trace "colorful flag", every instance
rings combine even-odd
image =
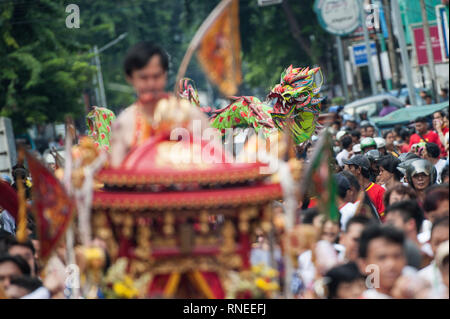
[[[64,235],[68,227],[74,216],[75,208],[73,201],[68,195],[64,187],[54,175],[42,164],[34,157],[30,153],[26,152],[26,158],[33,182],[32,188],[33,210],[37,226],[37,231],[41,249],[40,255],[43,263],[45,263]]]
[[[242,81],[240,52],[241,48],[239,26],[239,0],[224,0],[221,2],[226,4],[221,12],[214,20],[204,35],[199,45],[197,56],[201,66],[211,82],[217,85],[219,89],[223,94],[228,96],[236,94]]]
[[[340,215],[337,204],[337,185],[334,177],[333,160],[333,153],[331,140],[331,136],[327,129],[323,129],[321,138],[317,141],[312,158],[306,170],[303,180],[303,184],[301,190],[303,194],[308,190],[308,195],[317,197],[317,206],[320,212],[325,214],[333,221],[339,221]]]

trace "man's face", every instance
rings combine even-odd
[[[382,184],[386,183],[389,179],[390,180],[393,175],[393,174],[386,170],[381,166],[379,166],[379,173],[377,177],[377,182],[381,183]]]
[[[32,272],[31,275],[33,276],[37,275],[34,273],[35,269],[35,259],[33,253],[31,249],[25,246],[16,245],[9,248],[9,254],[13,256],[19,256],[23,258],[29,265]]]
[[[146,66],[139,70],[133,70],[131,76],[127,77],[128,82],[133,86],[136,92],[140,99],[146,102],[150,101],[155,98],[155,94],[160,94],[164,92],[166,86],[167,80],[167,73],[162,67],[159,55],[154,55],[149,61]]]
[[[356,122],[351,121],[347,121],[346,126],[350,128],[352,130],[354,130],[356,127]]]
[[[23,275],[22,274],[22,273],[18,266],[14,263],[10,261],[7,261],[0,264],[0,288],[2,288],[6,290],[10,284],[11,277]]]
[[[416,230],[415,225],[414,219],[411,219],[405,222],[400,212],[398,211],[390,211],[386,216],[386,223],[391,225],[401,230],[406,234],[408,234]]]
[[[433,114],[433,126],[435,130],[437,130],[437,126],[435,126],[439,123],[441,124],[441,128],[445,127],[447,126],[446,119],[439,113],[441,112],[437,112]]]
[[[422,191],[426,189],[430,184],[430,177],[424,173],[418,173],[420,174],[415,174],[412,178],[413,183],[414,187],[417,191]]]
[[[433,114],[433,120],[436,120],[443,121],[443,119],[442,115],[438,112],[437,112]]]
[[[346,232],[342,236],[341,243],[345,248],[345,255],[347,260],[352,261],[357,261],[358,255],[359,243],[359,239],[364,228],[363,224],[355,223],[350,225]]]
[[[429,221],[433,222],[439,218],[446,216],[448,217],[449,215],[449,200],[447,199],[445,199],[438,202],[436,210],[430,211],[427,212],[427,217],[431,220]]]
[[[366,128],[362,128],[364,127],[360,128],[361,137],[366,137],[367,136],[366,133]]]
[[[344,168],[344,170],[346,170],[350,172],[355,176],[359,176],[359,171],[358,166],[354,165],[348,165],[346,164]]]
[[[415,123],[415,127],[416,131],[420,134],[422,134],[426,133],[426,124],[421,122],[417,122]]]
[[[393,145],[394,143],[395,138],[393,133],[388,133],[390,134],[386,135],[386,145]]]
[[[25,288],[14,285],[9,285],[5,290],[6,295],[11,299],[19,299],[28,294],[29,294],[29,291],[26,289]]]
[[[390,242],[383,238],[377,238],[370,241],[367,251],[367,257],[363,263],[365,268],[370,265],[374,265],[378,266],[379,272],[379,280],[380,288],[385,291],[390,291],[394,285],[396,280],[402,275],[402,271],[406,264],[406,259],[402,245]]]
[[[362,149],[363,154],[364,153],[366,153],[371,150],[376,150],[376,147],[374,146],[369,146]]]
[[[334,243],[336,240],[338,236],[339,232],[339,226],[336,224],[330,221],[326,221],[323,227],[322,238],[322,239],[327,241],[331,243]]]
[[[366,132],[366,136],[369,137],[373,137],[374,133],[374,128],[369,126],[368,128],[367,126]]]
[[[449,229],[447,226],[441,225],[443,226],[439,226],[434,229],[431,235],[430,242],[432,250],[434,255],[436,255],[437,249],[441,243],[445,242],[445,241],[449,240]]]
[[[352,282],[348,282],[340,283],[337,289],[336,294],[337,299],[355,299],[359,298],[366,289],[364,279],[361,278]]]
[[[389,201],[389,205],[391,205],[397,202],[404,201],[404,200],[408,200],[412,199],[407,195],[404,195],[400,194],[397,192],[393,191],[390,196]]]

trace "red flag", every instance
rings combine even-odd
[[[55,176],[42,164],[30,154],[26,151],[26,156],[33,183],[32,187],[33,211],[36,220],[38,236],[41,247],[41,256],[43,263],[47,260],[62,238],[74,216],[75,208],[74,203],[65,190],[63,186]]]
[[[18,207],[18,200],[16,191],[6,182],[0,180],[0,207],[8,211],[12,217],[16,220],[17,220]]]

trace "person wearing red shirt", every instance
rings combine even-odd
[[[428,130],[428,126],[427,121],[425,117],[420,117],[415,120],[415,128],[417,133],[415,133],[410,137],[409,146],[410,149],[412,145],[422,142],[429,142],[437,144],[440,148],[441,154],[445,154],[445,150],[441,142],[437,133]]]
[[[385,215],[385,210],[383,198],[384,198],[385,189],[381,186],[375,183],[371,182],[365,189],[366,192],[369,197],[376,208],[379,214],[382,221],[384,221]]]
[[[435,131],[438,135],[442,145],[446,146],[446,140],[445,135],[449,132],[449,128],[448,117],[443,111],[438,111],[434,113],[433,114],[433,127]]]
[[[357,178],[360,185],[364,187],[365,191],[369,197],[376,209],[379,216],[382,221],[384,220],[384,215],[385,209],[383,200],[385,189],[379,185],[374,183],[370,179],[370,161],[363,155],[357,155],[348,160],[342,160],[345,165],[345,170],[349,171]]]

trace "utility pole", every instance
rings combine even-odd
[[[366,50],[368,64],[369,70],[370,83],[371,87],[372,95],[376,95],[378,93],[377,92],[374,67],[372,61],[372,51],[370,46],[369,35],[368,29],[366,23],[366,18],[365,20],[366,15],[364,7],[364,2],[363,0],[360,7],[361,13],[361,23],[363,28],[364,34],[364,38]]]
[[[403,67],[404,71],[404,75],[406,79],[410,101],[412,105],[417,105],[416,101],[415,88],[413,83],[411,71],[411,67],[407,51],[405,37],[401,17],[398,0],[392,0],[392,9],[394,16],[395,25],[397,30],[398,40],[400,48]]]
[[[345,99],[345,103],[348,103],[349,101],[346,72],[343,50],[341,36],[336,36],[336,43],[338,54],[338,58],[339,62],[338,62],[340,70],[341,76],[342,86]]]
[[[125,38],[128,34],[129,33],[125,32],[115,39],[99,49],[98,48],[96,44],[93,49],[94,55],[94,62],[96,66],[97,70],[97,81],[100,89],[98,93],[97,92],[97,87],[96,90],[96,97],[98,106],[105,107],[107,107],[107,104],[105,91],[102,73],[101,69],[101,65],[100,61],[99,54],[117,43]]]
[[[379,43],[380,43],[381,54],[380,55],[380,63],[382,74],[383,80],[384,78],[387,90],[391,91],[393,87],[392,86],[392,76],[391,67],[389,61],[389,56],[387,51],[386,44],[384,36],[384,32],[377,30]],[[385,21],[386,12],[384,10],[381,0],[375,0],[374,3],[378,9],[378,13],[381,20],[381,15],[382,13]],[[377,27],[375,25],[375,30]]]
[[[430,33],[428,19],[426,9],[425,0],[420,0],[422,18],[423,22],[424,37],[425,39],[427,55],[429,75],[430,75],[432,86],[432,96],[436,102],[439,95],[439,93],[437,90],[436,82],[436,71],[434,62],[434,58],[432,46]]]
[[[97,45],[95,45],[94,48],[94,52],[95,62],[97,70],[97,76],[98,82],[100,89],[100,102],[98,106],[103,107],[107,107],[106,97],[105,92],[103,78],[102,74],[100,61],[99,56],[99,51]]]
[[[94,86],[95,99],[95,103],[98,107],[100,103],[101,105],[100,95],[98,85],[98,73],[95,77],[94,75],[92,79],[93,88]],[[93,56],[91,62],[92,64],[96,64],[95,57],[96,56]],[[93,53],[94,53],[94,50],[92,49],[88,52]]]
[[[394,86],[400,87],[400,76],[399,78],[397,59],[392,29],[391,16],[389,4],[388,0],[383,0],[383,6],[387,28],[388,35],[387,44],[388,51],[390,63],[391,63],[392,79]]]

